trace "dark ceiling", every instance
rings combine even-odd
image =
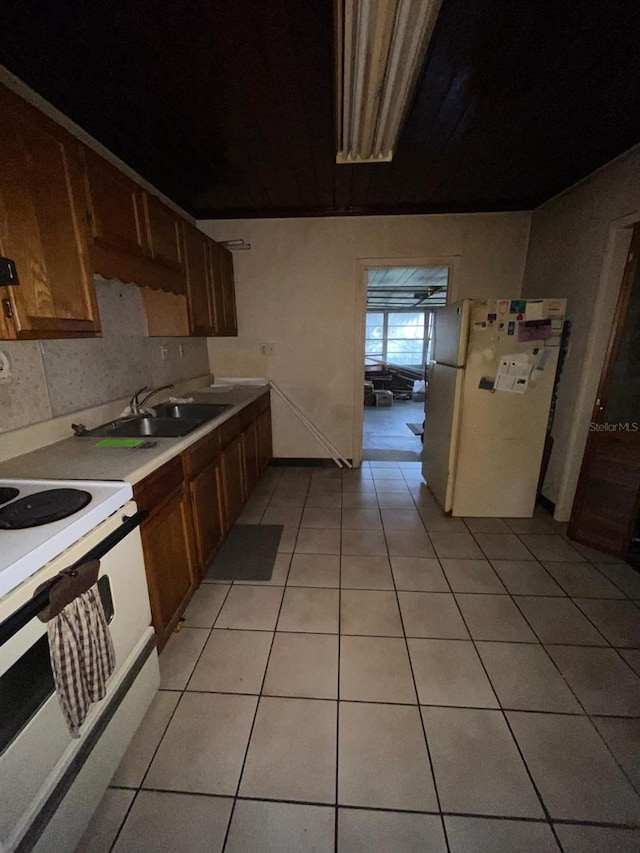
[[[63,111],[159,189],[198,218],[509,210],[534,207],[640,141],[640,2],[632,0],[444,0],[415,97],[392,164],[335,165],[332,80],[333,66],[333,0],[62,0],[4,0],[1,21],[1,60],[9,69]]]

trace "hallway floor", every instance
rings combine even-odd
[[[172,638],[161,656],[162,687],[129,749],[78,851],[132,853],[465,853],[638,853],[640,836],[640,575],[624,564],[568,542],[564,526],[542,513],[530,520],[445,518],[421,480],[419,463],[371,463],[351,472],[324,468],[269,468],[239,521],[286,525],[270,583],[203,583],[191,602],[183,630]]]
[[[363,433],[363,459],[372,461],[389,460],[420,461],[422,448],[421,439],[409,430],[406,423],[424,423],[424,402],[414,402],[410,400],[394,400],[392,407],[364,407]]]

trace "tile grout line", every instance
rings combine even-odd
[[[170,692],[179,692],[180,696],[164,728],[147,766],[143,774],[139,784],[135,789],[135,793],[123,819],[120,824],[112,843],[109,848],[109,853],[114,850],[125,824],[134,805],[137,800],[140,793],[143,790],[144,782],[148,775],[152,764],[159,750],[170,725],[175,715],[185,693],[192,674],[208,642],[212,632],[216,621],[232,589],[232,584],[230,584],[220,605],[201,651],[196,660],[184,688],[178,691],[167,691]],[[158,688],[158,693],[161,692],[162,688]]]
[[[221,849],[221,853],[225,851],[227,844],[238,799],[243,776],[254,730],[260,707],[260,704],[263,697],[263,691],[276,634],[276,630],[285,597],[286,589],[286,583],[290,569],[290,563],[285,583],[273,629],[271,641],[259,692],[247,741],[235,791],[233,795],[233,800]]]
[[[601,741],[619,769],[621,770],[624,776],[629,782],[637,796],[639,793],[626,772],[614,754],[596,725],[595,724],[590,714],[559,667],[550,654],[544,642],[540,638],[538,633],[531,624],[526,615],[519,606],[515,596],[510,594],[513,603],[524,620],[525,622],[538,640],[541,647],[554,668],[558,673],[569,690],[574,697],[579,706],[583,712],[583,714],[579,716],[584,716],[589,719],[590,724],[597,734]],[[503,715],[524,762],[528,772],[533,782],[533,777],[527,765],[510,723],[503,708]],[[489,674],[484,665],[484,662],[476,647],[476,651],[481,660],[483,668],[484,668],[488,678],[491,681]],[[608,642],[607,638],[597,629],[597,626],[592,626],[598,631],[606,642]],[[553,831],[557,841],[561,848],[560,842],[554,830]],[[588,648],[607,648],[602,646],[591,646]],[[480,543],[478,541],[478,545],[483,553],[485,553]],[[536,791],[542,802],[542,798],[540,795],[536,785]],[[546,806],[543,803],[543,807],[546,814],[547,812]],[[557,645],[552,643],[551,643],[548,645]],[[502,705],[500,702],[500,706],[502,710]],[[580,648],[584,646],[576,646]],[[531,712],[535,714],[539,712]]]
[[[342,521],[344,509],[342,505],[342,490],[341,499],[340,515],[341,521],[338,566],[338,631],[337,638],[338,644],[337,655],[336,716],[335,781],[334,840],[334,853],[338,853],[339,847],[339,797],[340,753],[339,749],[340,737],[340,717],[341,685],[340,681],[341,671],[341,654],[342,620],[341,604],[342,600]]]
[[[446,850],[451,853],[446,824],[442,810],[442,805],[439,792],[434,765],[431,755],[431,751],[428,739],[425,722],[420,707],[420,698],[416,680],[404,623],[404,618],[402,612],[391,561],[391,555],[389,551],[385,532],[385,541],[387,545],[387,558],[389,562],[391,574],[394,585],[394,593],[402,630],[402,636],[411,674],[414,692],[416,697],[417,711],[423,735],[424,742],[437,804]]]
[[[534,640],[510,639],[479,639],[478,642],[488,642],[497,644],[558,646],[564,648],[576,648],[603,649],[609,651],[640,651],[640,646],[616,648],[608,645],[588,643],[542,642],[535,636]],[[410,590],[399,589],[398,592],[421,595],[441,595],[445,596],[468,595],[493,595],[503,599],[508,597],[503,594],[481,593],[453,593],[441,591]],[[465,638],[444,637],[433,635],[408,635],[409,639],[443,640],[465,642]],[[337,631],[297,631],[289,629],[277,632],[294,634],[305,633],[315,634],[323,636],[337,636]],[[261,583],[240,582],[240,589],[253,586],[260,589],[267,588],[284,590],[284,586],[280,584],[269,587],[266,583]],[[247,631],[255,633],[272,633],[271,629],[259,628],[214,628],[214,630]],[[377,593],[392,592],[394,589],[366,588],[347,588],[351,592],[373,592]],[[400,635],[350,633],[343,636],[391,638],[396,638]],[[286,588],[311,590],[318,589],[337,591],[337,587],[306,586],[302,587],[292,585]],[[182,630],[210,630],[197,626],[187,626]],[[173,688],[167,687],[159,689],[171,692],[181,692],[180,688]],[[383,555],[344,555],[364,558]],[[308,555],[303,556],[340,556],[332,554]],[[631,666],[627,664],[636,677],[640,677]],[[552,599],[559,597],[547,596]]]
[[[291,552],[278,552],[283,555],[286,553],[289,559],[283,586],[283,591],[274,628],[272,632],[272,638],[263,676],[262,683],[256,704],[256,708],[253,719],[245,753],[236,790],[236,794],[232,795],[233,801],[231,812],[229,816],[223,847],[225,849],[237,800],[239,799],[239,791],[244,771],[255,724],[261,700],[263,696],[264,685],[275,638],[277,632],[277,628],[287,588],[290,586],[293,588],[305,588],[309,589],[316,588],[325,588],[308,585],[299,587],[298,585],[289,583],[289,579],[291,571],[291,565],[295,552],[298,537],[302,526],[301,522],[306,508],[306,502],[308,499],[311,489],[310,487],[313,482],[313,478],[309,478],[309,484],[305,493],[304,501],[300,513],[300,521],[296,527],[296,539]],[[224,691],[191,691],[187,689],[194,671],[215,628],[215,623],[230,593],[232,588],[235,584],[231,582],[228,589],[218,610],[212,626],[208,630],[207,638],[202,649],[198,655],[191,670],[191,673],[184,688],[178,691],[174,691],[170,688],[166,689],[166,692],[179,692],[180,696],[164,728],[159,741],[149,762],[140,784],[132,789],[130,786],[109,786],[113,789],[134,790],[134,795],[121,822],[117,833],[111,845],[110,850],[113,850],[121,834],[122,830],[130,815],[131,810],[135,803],[141,790],[157,790],[155,789],[143,789],[144,781],[147,777],[150,768],[160,747],[173,718],[182,700],[182,698],[186,692],[197,693],[219,693],[224,694]],[[554,667],[558,672],[577,702],[579,707],[583,710],[583,714],[573,714],[566,712],[540,711],[516,709],[516,711],[524,713],[531,713],[553,715],[559,715],[572,717],[573,716],[577,717],[584,716],[588,717],[593,727],[597,732],[600,738],[603,742],[608,752],[610,753],[616,764],[628,780],[635,791],[635,786],[632,781],[628,778],[626,773],[610,750],[608,745],[593,721],[592,717],[609,719],[613,718],[618,719],[633,719],[638,717],[623,715],[601,714],[592,715],[585,710],[584,706],[577,696],[549,653],[545,645],[540,639],[536,631],[531,626],[527,618],[522,611],[515,600],[516,596],[507,589],[506,593],[497,593],[493,592],[487,593],[476,593],[474,594],[495,595],[499,595],[504,597],[505,594],[509,596],[524,620],[531,629],[538,642],[536,643],[526,643],[523,641],[513,641],[514,642],[520,642],[526,645],[541,645]],[[338,629],[337,633],[338,641],[338,698],[336,703],[337,709],[337,717],[336,724],[337,728],[336,745],[336,793],[334,843],[337,851],[338,835],[338,816],[339,812],[338,791],[339,756],[338,757],[339,739],[339,710],[341,701],[357,703],[361,701],[365,703],[365,700],[342,700],[340,696],[340,658],[342,633],[341,612],[342,580],[342,537],[344,529],[342,523],[344,507],[342,505],[343,501],[342,498],[346,492],[342,491],[339,493],[341,496],[340,501],[341,505],[340,509],[341,521],[340,529],[339,568],[338,595]],[[606,644],[605,646],[594,646],[582,644],[560,643],[552,643],[551,645],[565,646],[579,648],[612,648],[618,655],[637,678],[638,674],[621,654],[619,649],[613,645],[593,621],[574,600],[572,596],[568,593],[562,583],[556,580],[549,570],[534,556],[531,561],[541,566],[546,573],[557,583],[564,593],[564,596],[526,595],[520,597],[524,598],[528,597],[549,598],[562,598],[571,600],[574,605],[603,638]],[[426,734],[426,730],[424,725],[424,721],[420,712],[421,702],[420,704],[415,677],[413,670],[413,666],[408,646],[408,637],[407,637],[401,610],[395,576],[391,568],[391,574],[394,586],[393,590],[389,589],[372,588],[370,591],[368,588],[356,587],[352,588],[356,591],[368,591],[385,592],[394,591],[402,625],[403,635],[413,679],[414,689],[416,693],[418,712],[420,715],[422,727],[430,763],[436,796],[438,801],[438,805],[439,809],[438,813],[442,819],[443,814],[449,814],[448,812],[442,812],[440,805],[439,796],[433,766],[431,762],[430,752]],[[622,593],[623,598],[608,598],[596,597],[592,598],[588,596],[585,596],[591,600],[610,601],[630,601],[634,606],[638,606],[637,602],[629,595],[595,566],[590,561],[586,556],[584,560],[578,561],[596,569],[602,576]],[[506,717],[505,711],[513,709],[504,708],[500,702],[499,697],[496,696],[501,711],[523,762],[526,768],[537,795],[542,804],[544,813],[548,815],[547,810],[534,782],[518,743]],[[627,825],[597,821],[575,821],[564,819],[558,819],[556,823],[576,825],[610,826],[616,828],[626,828]],[[477,817],[490,819],[521,820],[528,820],[540,823],[548,823],[551,827],[553,832],[553,821],[549,815],[545,820],[532,818],[519,818],[511,816],[505,816],[501,818],[491,815],[480,815],[470,814],[469,817]],[[420,509],[416,504],[416,500],[411,487],[407,481],[404,472],[401,472],[409,490],[409,493],[420,517],[428,539],[430,540],[430,535],[425,520],[420,513]],[[477,655],[481,662],[482,667],[495,695],[495,689],[486,669],[483,661],[477,649],[476,642],[469,631],[470,640],[473,644]],[[473,531],[467,528],[469,533],[480,549],[491,568],[498,578],[499,576],[491,561],[485,555],[481,545],[476,538]],[[406,813],[407,810],[399,809],[397,810],[362,806],[350,806],[350,808],[374,811],[397,811],[400,813]],[[296,801],[281,800],[256,797],[248,797],[245,799],[269,802],[298,802]],[[278,483],[281,479],[281,474],[269,497],[269,499],[261,517],[262,518],[267,510],[276,491],[277,491]],[[367,496],[375,497],[377,505],[378,516],[382,516],[382,508],[379,504],[379,493],[375,491],[367,494]],[[387,558],[391,566],[391,561],[389,553],[387,538],[387,530],[382,523],[382,531],[386,547]],[[456,606],[460,609],[456,596],[452,589],[446,572],[443,573],[451,594],[456,602]],[[332,636],[333,634],[329,632],[304,632],[294,631],[292,632],[280,632],[283,633],[290,633],[294,635],[301,633],[307,633]],[[383,702],[374,704],[394,705],[413,707],[414,703],[404,703]],[[385,509],[414,512],[408,508],[391,506]],[[469,707],[467,706],[446,706],[436,705],[434,706],[428,705],[424,707],[449,707],[453,708],[462,707]],[[232,693],[229,695],[241,695],[254,696],[257,694],[242,694]],[[510,530],[510,533],[520,539],[520,535]],[[277,697],[280,698],[302,698],[307,699],[311,697]],[[230,795],[210,795],[217,796],[228,799]],[[377,635],[363,634],[365,635],[352,635],[355,636],[383,636]],[[310,802],[309,805],[319,806],[320,804],[316,802]],[[271,584],[256,584],[256,586],[271,586]],[[237,584],[240,586],[251,586],[250,582],[247,584]],[[185,626],[186,629],[195,628],[199,626]],[[468,631],[464,617],[461,612],[462,619]],[[195,792],[187,790],[186,794],[194,794]],[[436,557],[437,562],[441,565],[440,557]],[[362,555],[362,558],[367,559],[370,555]],[[335,494],[330,489],[326,494]],[[541,535],[561,535],[550,533],[548,534],[538,534]],[[402,494],[404,493],[389,492],[389,494]],[[280,584],[272,584],[277,588],[281,586]],[[502,642],[509,643],[510,641],[491,641],[494,642]],[[446,827],[445,829],[445,839],[448,846],[448,840],[446,840]],[[480,707],[478,710],[486,710],[488,709]],[[635,828],[634,824],[627,827],[630,828]],[[419,814],[426,812],[419,811],[415,812]],[[417,592],[415,590],[408,590],[408,592]],[[428,591],[417,591],[422,592],[429,594]],[[459,642],[468,642],[465,640],[459,640]],[[372,480],[375,488],[376,481]],[[238,630],[252,630],[250,629],[235,629]],[[342,477],[342,484],[346,481]],[[565,562],[556,560],[551,562]],[[438,639],[436,638],[423,638],[426,639]],[[451,814],[463,814],[453,812]],[[409,534],[414,531],[408,530]],[[527,546],[521,543],[526,549]],[[554,830],[554,837],[557,837]],[[384,492],[384,488],[379,491]],[[319,509],[324,509],[324,507],[320,507]],[[165,789],[156,789],[160,791]],[[364,529],[362,532],[367,533]],[[334,589],[334,587],[326,587]],[[443,821],[443,829],[444,827],[444,819]],[[584,596],[576,596],[579,597],[586,597]],[[174,791],[172,793],[178,793]]]
[[[441,812],[433,810],[405,809],[389,807],[365,806],[354,804],[340,807],[358,811],[380,813],[427,815],[438,817],[442,815],[468,818],[491,821],[520,822],[534,824],[547,825],[547,821],[544,817],[538,818],[533,817],[445,810]],[[594,821],[558,818],[554,823],[571,826],[582,826],[623,830],[640,830],[640,823],[616,823],[608,821]],[[297,805],[303,805],[319,808],[331,808],[330,804],[315,801],[251,796],[244,796],[239,798],[244,801],[267,803],[275,803]],[[231,795],[202,792],[195,792],[190,790],[159,788],[148,788],[144,791],[174,794],[185,796],[192,796],[224,800],[232,799]],[[131,791],[135,789],[120,786],[113,790]]]
[[[454,594],[453,596],[454,600],[474,648],[475,652],[498,704],[498,709],[501,714],[507,728],[525,769],[538,800],[544,815],[560,851],[564,850],[554,828],[551,816],[525,759],[524,755],[516,738],[496,690],[490,677],[483,660],[478,650],[476,641],[468,627],[466,620]],[[481,546],[477,543],[481,551]],[[450,586],[452,594],[454,593]]]

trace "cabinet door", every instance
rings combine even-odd
[[[222,337],[225,333],[225,314],[224,291],[222,279],[222,273],[220,261],[220,255],[222,248],[214,241],[208,240],[208,258],[210,302],[212,308],[213,330],[213,335]]]
[[[198,563],[200,570],[200,577],[204,576],[209,564],[219,547],[224,536],[222,468],[219,458],[202,470],[190,484],[192,507],[198,552]]]
[[[213,300],[211,289],[208,248],[209,239],[197,229],[185,223],[183,226],[185,262],[190,329],[192,335],[211,336],[214,332],[215,321]]]
[[[100,247],[141,257],[148,256],[150,252],[144,220],[144,191],[114,166],[89,149],[84,149],[85,173],[85,188],[89,222],[94,243]]]
[[[256,486],[259,475],[259,462],[258,437],[257,422],[253,421],[242,434],[244,474],[244,499],[248,499]]]
[[[9,91],[0,86],[0,106],[3,118],[0,140],[0,253],[16,262],[19,285],[0,288],[3,309],[0,330],[3,338],[28,338],[96,336],[100,330],[99,316],[88,258],[89,237],[83,212],[81,155],[78,142],[43,115],[32,109]]]
[[[222,287],[222,295],[224,318],[224,334],[227,336],[238,336],[237,324],[235,294],[235,288],[233,264],[233,257],[231,252],[224,247],[220,246],[219,251]]]
[[[183,267],[180,220],[177,215],[153,195],[145,194],[148,234],[153,260],[182,273]],[[182,282],[182,290],[184,291],[184,281],[181,277],[177,277],[175,282]]]
[[[222,452],[221,456],[224,500],[224,509],[225,533],[232,527],[242,509],[244,500],[243,467],[243,456],[242,435],[238,435]]]
[[[258,445],[258,461],[260,474],[267,467],[272,457],[272,442],[271,413],[269,408],[258,416],[257,423]]]
[[[237,328],[235,298],[235,290],[233,272],[233,260],[230,252],[224,247],[213,241],[209,241],[211,299],[214,307],[214,335],[219,336],[237,336]]]
[[[141,534],[154,628],[158,637],[159,649],[163,647],[178,621],[195,587],[195,563],[192,545],[193,533],[189,496],[186,487],[182,486],[163,504],[152,512],[141,528]]]

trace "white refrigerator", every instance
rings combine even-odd
[[[434,329],[434,362],[429,364],[422,469],[424,478],[444,510],[455,516],[480,517],[532,517],[560,348],[566,299],[543,298],[538,299],[507,299],[465,300],[436,310]]]

